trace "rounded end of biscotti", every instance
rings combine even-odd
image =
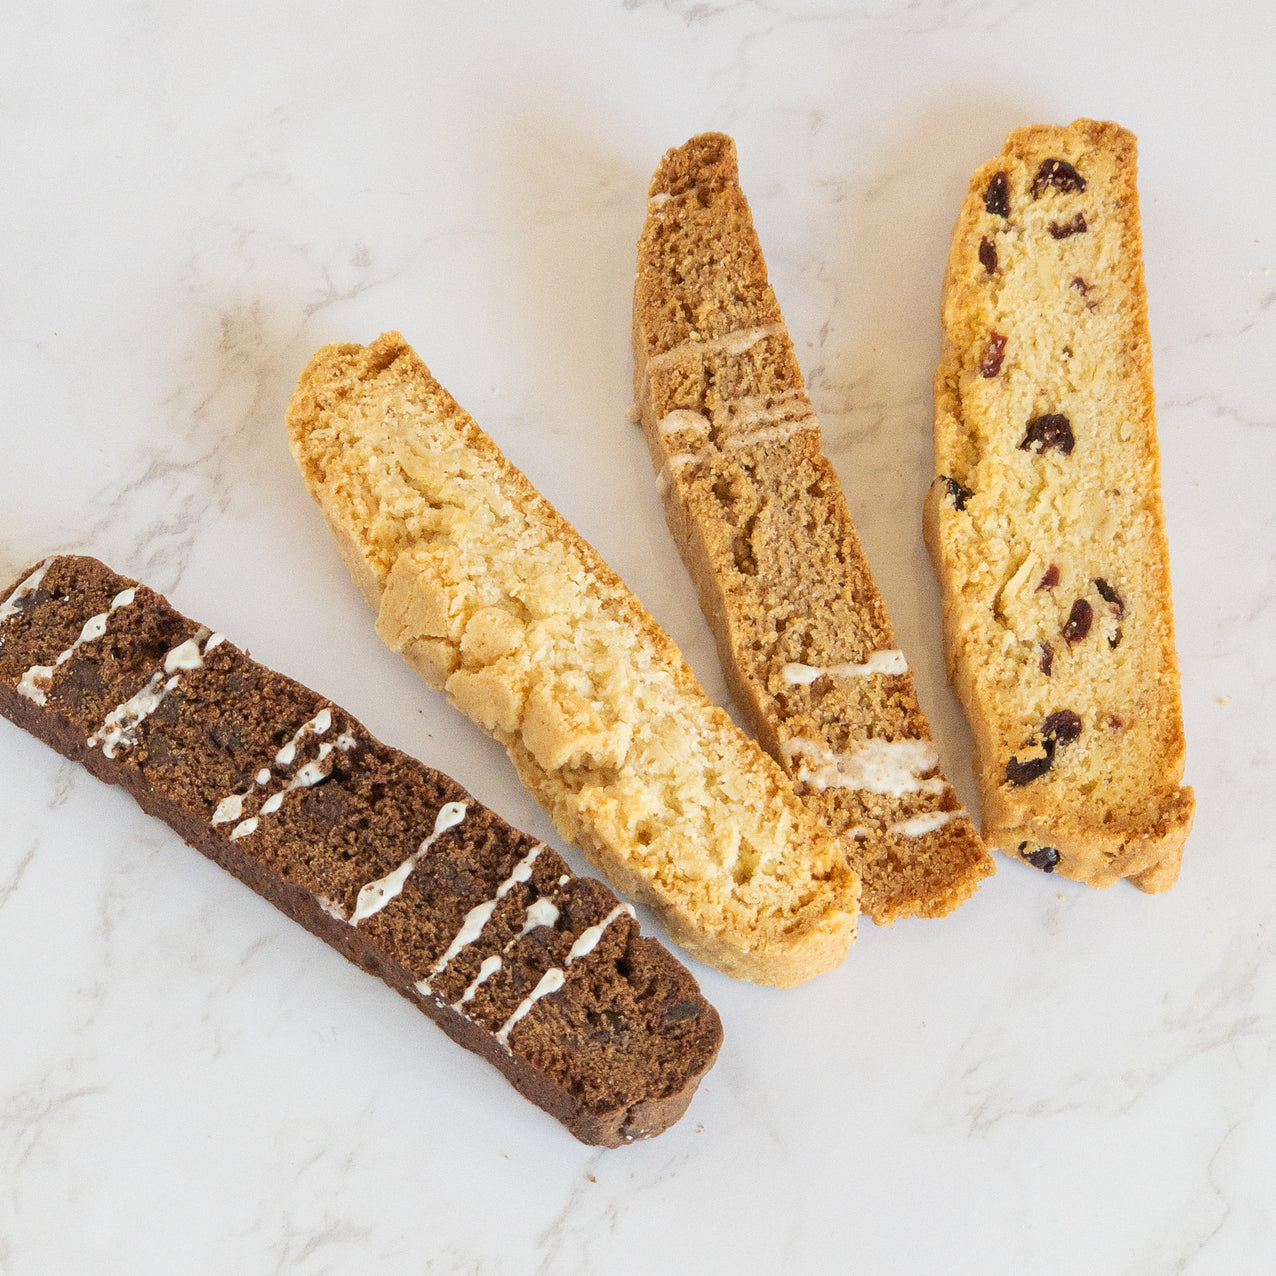
[[[1194,818],[1194,794],[1190,785],[1171,790],[1136,814],[1119,820],[1087,822],[1077,818],[1040,817],[1024,811],[1019,801],[993,791],[985,802],[983,836],[989,845],[1038,870],[1104,888],[1128,879],[1146,893],[1160,893],[1170,888],[1177,879],[1183,848]]]
[[[719,132],[705,132],[694,136],[680,146],[672,148],[665,153],[653,176],[649,188],[649,199],[677,197],[689,190],[709,186],[738,184],[738,164],[735,142],[729,135]]]

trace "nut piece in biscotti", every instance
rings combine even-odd
[[[794,984],[838,964],[853,939],[859,884],[831,837],[797,802],[779,769],[703,693],[674,644],[617,577],[453,400],[398,334],[390,332],[368,346],[338,345],[319,350],[303,374],[287,415],[294,455],[356,578],[378,611],[377,632],[428,681],[507,749],[523,782],[547,810],[563,836],[580,847],[619,890],[656,908],[678,944],[730,975],[776,985]]]
[[[945,779],[909,671],[857,537],[838,478],[822,448],[819,428],[766,268],[737,171],[735,144],[723,134],[705,134],[666,154],[653,179],[638,255],[633,334],[636,397],[668,521],[715,635],[729,686],[760,742],[785,768],[803,802],[833,833],[863,880],[862,907],[877,923],[908,916],[941,917],[966,898],[992,869],[991,858]]]
[[[574,876],[555,851],[507,825],[447,777],[375,739],[345,711],[299,684],[254,662],[225,639],[175,611],[161,596],[86,557],[55,557],[36,566],[0,596],[0,712],[108,782],[122,785],[142,807],[359,966],[377,975],[434,1020],[458,1043],[488,1059],[523,1093],[587,1143],[615,1146],[659,1133],[680,1116],[719,1048],[721,1024],[688,972],[656,940],[641,937],[631,910],[599,881]]]
[[[927,496],[924,529],[942,590],[947,667],[973,728],[985,840],[1036,867],[1104,887],[1126,877],[1148,892],[1167,889],[1175,880],[1193,812],[1192,790],[1182,786],[1184,746],[1159,469],[1133,135],[1112,123],[1078,120],[1068,127],[1033,126],[1011,134],[1002,153],[975,173],[955,226],[943,293],[941,362],[935,380],[936,478]]]

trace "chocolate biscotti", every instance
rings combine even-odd
[[[680,1116],[719,1048],[722,1027],[689,972],[653,939],[641,937],[631,910],[598,881],[573,876],[556,852],[510,827],[445,776],[374,739],[349,714],[301,685],[252,661],[223,637],[179,614],[156,593],[85,557],[55,557],[40,563],[0,596],[0,712],[108,782],[119,783],[148,811],[296,920],[417,1005],[460,1044],[489,1060],[523,1093],[587,1143],[614,1146],[659,1133]]]
[[[974,732],[984,835],[990,844],[1041,869],[1103,886],[1127,877],[1149,892],[1174,883],[1193,812],[1192,791],[1182,786],[1184,745],[1160,479],[1136,178],[1136,138],[1116,124],[1079,120],[1067,127],[1034,126],[1011,134],[1001,155],[976,171],[955,224],[942,301],[943,346],[935,383],[936,478],[925,503],[926,536],[942,589],[947,665]]]
[[[652,180],[645,224],[639,242],[632,332],[637,403],[668,521],[714,633],[728,682],[758,740],[783,765],[805,804],[832,831],[863,880],[862,908],[879,923],[907,916],[940,917],[966,898],[992,869],[991,859],[939,768],[939,760],[908,669],[855,532],[840,484],[822,448],[819,427],[776,299],[738,175],[734,143],[724,134],[704,134],[667,153]]]
[[[778,985],[793,984],[838,964],[853,938],[859,882],[830,836],[794,797],[780,770],[703,693],[674,644],[619,579],[439,384],[398,334],[389,332],[369,346],[338,345],[320,349],[302,375],[288,413],[292,450],[355,578],[378,613],[377,632],[429,682],[506,747],[524,783],[546,808],[564,837],[580,846],[618,889],[657,908],[677,943],[730,975]]]

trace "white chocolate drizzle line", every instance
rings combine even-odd
[[[670,365],[691,354],[719,353],[734,357],[745,353],[755,345],[773,336],[782,335],[785,330],[782,322],[739,329],[714,337],[688,339],[665,351],[649,355],[646,366],[647,373]]]
[[[161,668],[154,673],[137,693],[110,711],[99,728],[86,741],[89,749],[100,745],[105,756],[113,760],[119,747],[132,747],[136,742],[136,731],[143,721],[153,713],[180,682],[184,674],[202,668],[204,655],[225,641],[224,636],[201,627],[192,637],[173,648],[165,655]]]
[[[466,803],[449,802],[439,809],[432,832],[411,856],[389,874],[363,886],[358,893],[355,909],[349,920],[350,925],[355,926],[380,911],[401,893],[411,872],[440,836],[463,821],[467,810]]]
[[[457,1002],[452,1003],[452,1009],[461,1011],[461,1007],[473,999],[479,987],[502,967],[502,961],[522,938],[540,926],[554,927],[559,915],[559,908],[552,902],[553,892],[539,897],[528,906],[522,928],[504,947],[501,954],[488,957],[480,966],[475,978]],[[571,877],[565,874],[556,885],[560,887]]]
[[[498,1031],[496,1035],[498,1042],[512,1053],[508,1041],[511,1031],[530,1011],[538,1000],[562,988],[566,979],[566,970],[578,959],[592,952],[611,923],[624,913],[635,916],[632,906],[625,904],[618,904],[603,921],[586,929],[573,944],[561,968],[553,967],[546,971],[531,993],[523,1000]]]
[[[96,640],[105,634],[110,614],[122,607],[128,606],[135,600],[136,588],[129,588],[116,595],[107,611],[90,617],[84,624],[80,634],[74,642],[57,656],[53,665],[34,665],[28,668],[15,688],[17,693],[42,706],[47,703],[47,695],[55,669],[65,664],[83,644]]]
[[[675,470],[708,456],[729,454],[762,443],[787,441],[800,432],[813,432],[819,429],[818,418],[808,409],[802,414],[764,413],[760,410],[744,419],[744,424],[762,420],[770,423],[742,433],[728,434],[714,442],[707,437],[711,422],[701,414],[685,409],[676,409],[661,419],[657,427],[663,438],[681,431],[694,430],[704,434],[704,441],[693,448],[673,453],[667,457],[667,469]]]
[[[836,754],[821,740],[798,738],[783,742],[781,748],[784,761],[795,774],[796,783],[822,791],[834,786],[898,797],[911,792],[942,794],[948,788],[942,777],[922,778],[923,774],[938,768],[939,758],[930,740],[908,739],[892,741],[873,739],[860,742],[853,750]]]
[[[325,768],[323,764],[335,749],[347,752],[357,744],[354,737],[344,731],[332,742],[321,742],[315,758],[298,769],[281,790],[266,799],[255,816],[240,820],[244,801],[256,787],[265,787],[272,778],[271,767],[261,767],[243,794],[230,794],[217,804],[210,821],[215,825],[239,820],[230,833],[231,840],[236,840],[254,833],[260,825],[260,817],[272,815],[279,810],[287,793],[299,788],[315,786],[331,774],[331,763]],[[331,710],[325,707],[301,726],[275,756],[273,766],[287,767],[296,760],[298,746],[307,735],[322,735],[332,726]]]
[[[937,811],[916,816],[911,819],[890,826],[889,833],[907,837],[919,837],[924,836],[945,826],[953,820],[966,814],[963,808],[950,811]]]
[[[415,985],[418,992],[427,996],[431,991],[429,980],[444,970],[456,955],[479,938],[499,903],[514,887],[530,878],[535,861],[544,848],[543,844],[538,844],[521,859],[507,878],[501,882],[492,898],[472,908],[464,918],[460,929],[448,948],[430,969],[429,974]]]
[[[908,666],[903,652],[898,649],[884,649],[872,653],[867,661],[861,664],[845,663],[821,667],[797,663],[788,663],[783,666],[781,672],[784,681],[792,685],[809,686],[822,676],[845,679],[878,675],[896,675],[908,673]]]
[[[37,591],[53,559],[49,558],[43,561],[24,578],[0,606],[0,625],[25,609],[22,604]],[[0,636],[0,644],[4,641]]]

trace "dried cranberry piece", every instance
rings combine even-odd
[[[1054,650],[1052,645],[1042,640],[1039,644],[1041,652],[1040,663],[1041,672],[1047,677],[1051,677],[1054,655]]]
[[[1079,212],[1068,222],[1062,223],[1055,221],[1050,221],[1048,229],[1051,237],[1057,240],[1061,240],[1077,234],[1086,232],[1088,228],[1084,214]]]
[[[971,490],[965,487],[956,480],[949,476],[941,476],[943,482],[948,493],[953,499],[954,506],[959,511],[964,510],[967,502],[972,494]]]
[[[1118,592],[1103,578],[1095,578],[1093,582],[1095,587],[1100,595],[1111,607],[1117,619],[1124,618],[1124,603]]]
[[[1009,217],[1009,207],[1008,178],[1006,171],[999,171],[993,175],[988,184],[985,194],[985,208],[988,213],[996,216]]]
[[[1077,599],[1072,605],[1069,616],[1063,627],[1063,635],[1069,644],[1074,644],[1084,639],[1089,633],[1093,620],[1093,609],[1090,603],[1084,599]]]
[[[1053,763],[1054,745],[1053,741],[1045,741],[1043,754],[1021,762],[1018,758],[1012,756],[1007,763],[1005,775],[1006,783],[1016,786],[1024,786],[1049,771]]]
[[[1037,587],[1035,592],[1039,592],[1042,590],[1054,588],[1059,583],[1060,577],[1060,572],[1058,566],[1054,563],[1050,563],[1047,567]]]
[[[1000,371],[1004,357],[1007,337],[993,330],[989,336],[989,340],[979,365],[981,375],[985,378],[995,377]]]
[[[979,259],[987,274],[995,274],[998,266],[998,257],[995,244],[985,235],[981,240],[978,252]]]
[[[1080,276],[1074,276],[1070,282],[1072,287],[1080,291],[1084,296],[1095,286],[1088,283]]]
[[[1051,450],[1056,450],[1070,456],[1074,448],[1075,440],[1068,417],[1057,412],[1038,416],[1029,423],[1024,439],[1019,445],[1019,449],[1032,451],[1038,454]]]
[[[1081,733],[1083,725],[1080,716],[1072,710],[1062,709],[1049,714],[1042,724],[1040,732],[1043,739],[1051,740],[1060,745],[1066,745],[1075,741]]]
[[[1053,872],[1060,860],[1060,855],[1057,848],[1046,846],[1027,852],[1021,852],[1025,861],[1034,867],[1044,872],[1049,873]]]
[[[1048,189],[1053,188],[1065,192],[1075,192],[1084,191],[1086,187],[1085,180],[1073,165],[1063,159],[1049,158],[1041,164],[1032,185],[1031,192],[1034,199],[1038,197]]]

